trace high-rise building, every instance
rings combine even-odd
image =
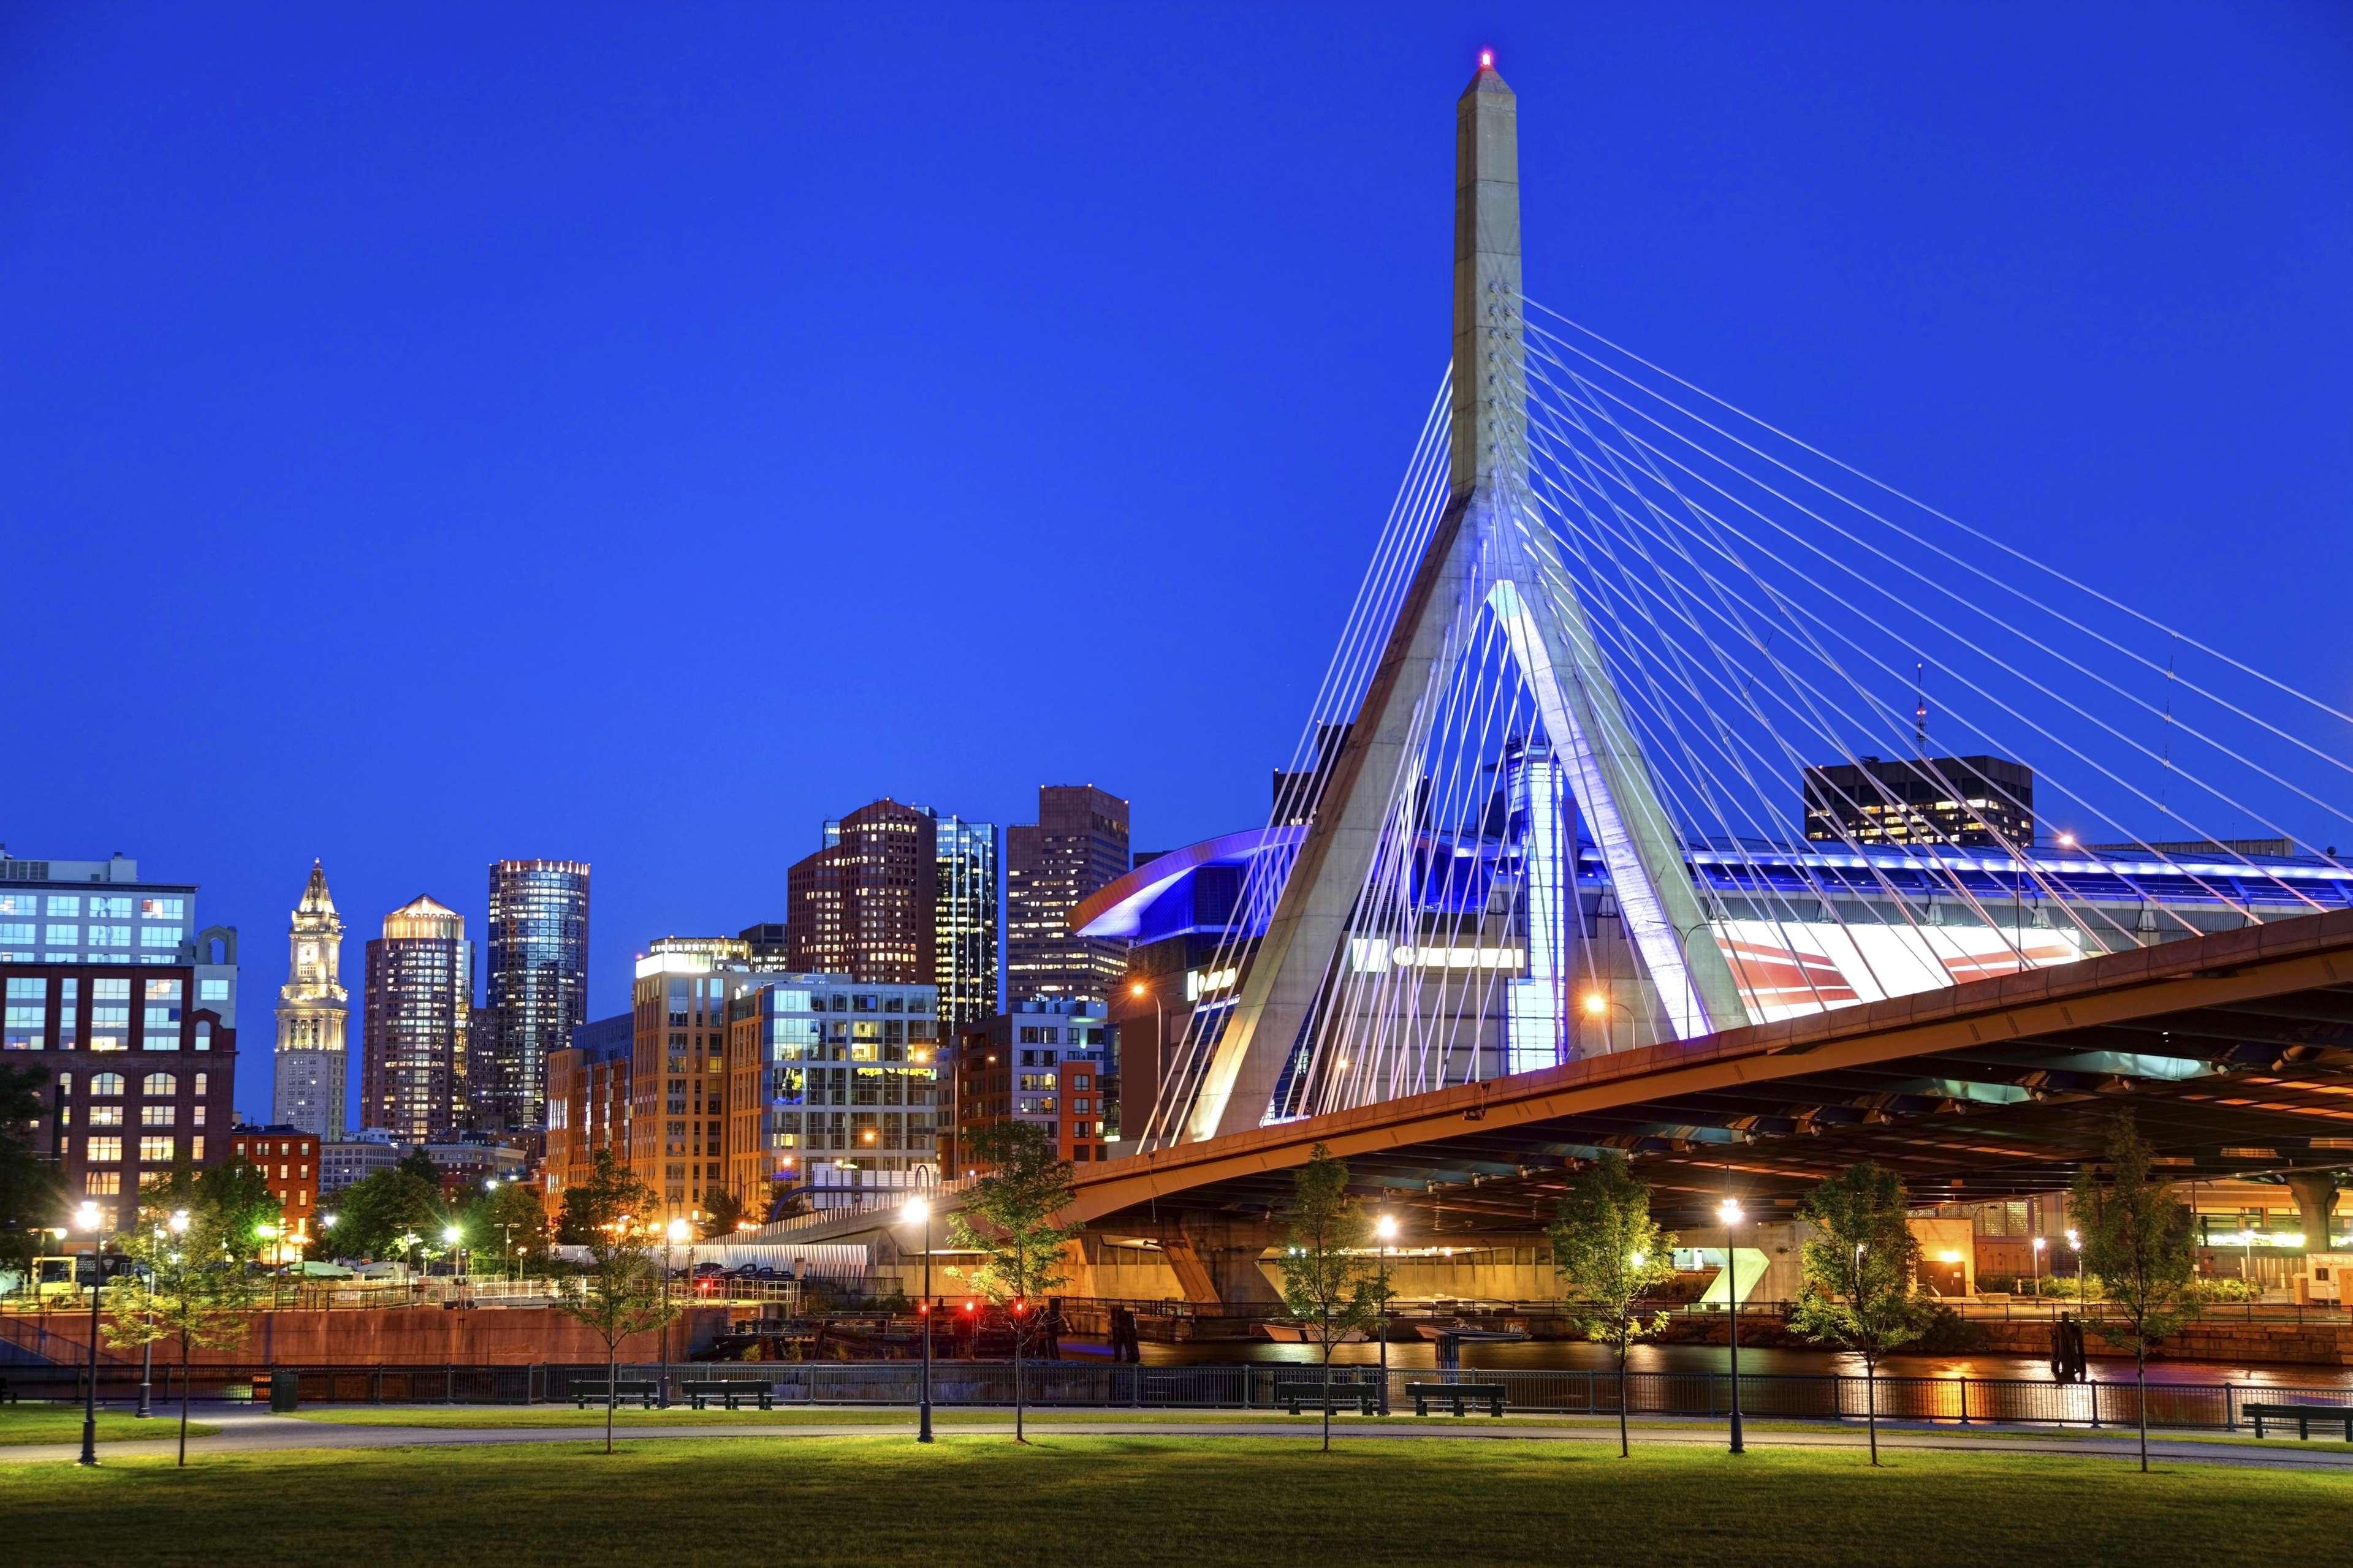
[[[58,1171],[69,1205],[88,1199],[100,1208],[109,1229],[135,1212],[141,1188],[165,1178],[179,1160],[209,1166],[226,1156],[234,1100],[237,937],[233,927],[197,928],[194,885],[142,882],[135,861],[119,855],[100,862],[16,858],[0,850],[0,1062],[37,1072],[43,1112],[31,1126],[34,1153]]]
[[[414,1143],[453,1125],[467,1107],[467,1030],[470,1013],[472,952],[461,915],[428,897],[420,897],[384,918],[382,937],[366,943],[363,1039],[362,1122]]]
[[[586,1021],[589,932],[589,865],[571,860],[514,859],[494,862],[490,868],[487,1003],[497,1014],[497,1058],[486,1068],[492,1086],[480,1102],[491,1115],[488,1125],[508,1130],[543,1126],[546,1058],[570,1042],[572,1031]]]
[[[1091,786],[1040,786],[1038,822],[1008,829],[1006,902],[1007,994],[1014,1001],[1057,999],[1105,1001],[1122,979],[1126,944],[1115,940],[1078,936],[1071,929],[1069,917],[1082,900],[1130,870],[1129,809],[1127,801]]]
[[[2032,769],[2025,764],[1989,755],[1881,759],[1865,755],[1854,763],[1805,767],[1802,777],[1805,836],[1810,840],[1873,845],[1954,845],[2021,849],[2031,846],[2035,830]]]
[[[340,981],[340,945],[344,928],[333,904],[321,863],[316,859],[290,925],[289,979],[280,992],[273,1072],[273,1122],[309,1132],[315,1142],[341,1139],[346,1130],[348,994]]]
[[[935,965],[936,825],[930,813],[885,798],[826,824],[824,845],[788,870],[788,944],[794,971],[844,974],[872,984],[931,984]]]
[[[1061,1159],[1080,1163],[1103,1160],[1109,1114],[1106,1100],[1111,1056],[1105,1005],[1100,1003],[1060,999],[1016,1003],[1010,1010],[965,1030],[958,1037],[952,1110],[956,1129],[950,1156],[956,1176],[971,1173],[970,1136],[981,1127],[1006,1122],[1027,1122],[1042,1128]]]
[[[552,1220],[560,1218],[565,1189],[585,1184],[592,1178],[597,1152],[608,1148],[626,1163],[629,1156],[630,1082],[634,1050],[634,1016],[626,1013],[586,1023],[575,1030],[571,1045],[549,1057],[545,1159],[542,1170],[542,1200]]]
[[[487,1065],[500,1059],[498,1010],[485,1002],[470,1005],[466,1046],[466,1102],[453,1114],[453,1124],[467,1129],[499,1128],[503,1125],[503,1108],[496,1094],[497,1079]]]
[[[937,1182],[939,1034],[934,986],[867,983],[841,975],[744,976],[729,987],[727,1064],[730,1079],[724,1162],[728,1189],[744,1203],[747,1218],[765,1219],[772,1194],[799,1196],[819,1209],[852,1202],[876,1192],[923,1188]]]
[[[955,1027],[993,1016],[999,1008],[999,862],[996,826],[919,808],[934,819],[937,875],[934,906],[934,980],[944,1032],[952,1037]]]

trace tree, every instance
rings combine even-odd
[[[1920,1248],[1908,1226],[1905,1188],[1897,1174],[1866,1161],[1822,1181],[1801,1205],[1799,1215],[1817,1229],[1801,1252],[1802,1285],[1790,1326],[1809,1338],[1838,1343],[1861,1355],[1866,1368],[1866,1409],[1871,1464],[1880,1464],[1876,1443],[1875,1378],[1877,1363],[1892,1351],[1922,1336],[1930,1320],[1929,1305],[1914,1295]]]
[[[980,1127],[966,1141],[971,1162],[985,1171],[964,1194],[961,1211],[950,1219],[950,1245],[981,1255],[970,1276],[975,1289],[1008,1310],[1014,1336],[1016,1441],[1026,1445],[1024,1352],[1034,1301],[1062,1285],[1061,1252],[1079,1228],[1057,1224],[1057,1215],[1073,1201],[1071,1166],[1058,1158],[1043,1129],[1027,1122],[1003,1122]]]
[[[195,1179],[193,1194],[196,1204],[207,1212],[219,1237],[243,1262],[258,1259],[263,1247],[263,1227],[276,1228],[283,1224],[283,1207],[272,1194],[260,1167],[234,1153],[229,1159],[202,1171]]]
[[[1279,1263],[1286,1310],[1312,1330],[1320,1347],[1323,1371],[1323,1448],[1331,1447],[1331,1368],[1334,1345],[1377,1321],[1382,1306],[1377,1265],[1367,1254],[1372,1225],[1363,1209],[1347,1193],[1348,1167],[1320,1142],[1314,1147],[1307,1163],[1293,1173],[1293,1195],[1282,1212],[1287,1243]]]
[[[257,1293],[243,1255],[247,1234],[238,1230],[248,1210],[221,1207],[197,1194],[185,1206],[178,1199],[199,1189],[199,1182],[185,1178],[151,1188],[151,1201],[142,1206],[137,1225],[116,1237],[116,1246],[139,1266],[135,1279],[111,1287],[112,1319],[104,1328],[108,1342],[131,1349],[176,1338],[180,1357],[181,1394],[178,1464],[185,1466],[192,1348],[234,1344],[247,1334]]]
[[[458,1222],[467,1236],[476,1238],[480,1249],[499,1257],[511,1268],[517,1261],[525,1265],[544,1261],[548,1251],[548,1227],[545,1213],[533,1189],[520,1183],[505,1183],[482,1193],[469,1205]]]
[[[2093,1322],[2094,1330],[2116,1343],[2129,1340],[2135,1349],[2141,1469],[2147,1469],[2147,1419],[2146,1403],[2147,1350],[2195,1316],[2200,1307],[2193,1294],[2195,1258],[2192,1215],[2169,1185],[2151,1178],[2152,1150],[2137,1134],[2129,1115],[2120,1115],[2112,1126],[2106,1151],[2106,1181],[2101,1181],[2090,1163],[2079,1168],[2071,1200],[2088,1268],[2121,1313],[2121,1328],[2105,1317]]]
[[[733,1237],[744,1218],[744,1205],[741,1197],[731,1192],[723,1191],[705,1194],[705,1212],[701,1226],[702,1240],[723,1240]]]
[[[1646,1323],[1636,1310],[1642,1296],[1675,1275],[1672,1256],[1674,1241],[1651,1217],[1648,1188],[1632,1175],[1627,1157],[1620,1150],[1605,1150],[1599,1161],[1577,1173],[1549,1231],[1555,1268],[1567,1282],[1590,1339],[1614,1347],[1622,1458],[1629,1455],[1627,1362],[1630,1342],[1664,1328],[1664,1313]]]
[[[34,1152],[33,1130],[46,1110],[38,1092],[47,1075],[41,1068],[0,1066],[0,1265],[13,1264],[28,1276],[33,1259],[39,1252],[38,1229],[53,1223],[55,1215],[65,1206],[63,1188],[54,1166]]]
[[[579,1294],[557,1300],[559,1308],[595,1331],[607,1350],[607,1454],[612,1453],[619,1344],[630,1336],[664,1328],[674,1316],[662,1271],[655,1261],[650,1215],[656,1203],[652,1191],[630,1173],[607,1147],[598,1151],[590,1181],[566,1194],[581,1194],[581,1216],[588,1225],[588,1265],[578,1281]]]
[[[406,1255],[419,1243],[412,1238],[438,1237],[447,1222],[438,1182],[424,1181],[404,1163],[401,1166],[377,1172],[345,1190],[341,1199],[334,1238],[341,1256],[377,1259]]]

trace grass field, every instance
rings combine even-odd
[[[1174,1436],[1052,1436],[1023,1449],[1000,1437],[953,1436],[927,1449],[896,1436],[815,1439],[785,1449],[762,1442],[641,1440],[612,1458],[585,1445],[284,1452],[206,1459],[185,1472],[142,1459],[86,1471],[67,1464],[0,1468],[0,1534],[18,1562],[79,1561],[100,1539],[111,1564],[215,1564],[228,1548],[240,1567],[322,1561],[361,1551],[370,1564],[443,1564],[469,1552],[495,1554],[502,1568],[590,1563],[1008,1565],[1180,1563],[1190,1568],[1345,1561],[1354,1568],[1427,1563],[1514,1565],[1666,1563],[1680,1568],[1937,1564],[2267,1564],[2326,1561],[2342,1547],[2346,1477],[2183,1466],[2144,1477],[2115,1461],[1991,1454],[1898,1454],[1879,1472],[1848,1451],[1652,1449],[1623,1461],[1599,1446],[1525,1443],[1362,1442],[1324,1457],[1309,1447]]]
[[[84,1414],[81,1407],[46,1404],[29,1405],[0,1405],[0,1446],[79,1442]],[[126,1414],[103,1410],[98,1414],[96,1436],[100,1443],[133,1438],[147,1439],[176,1437],[178,1415],[175,1409],[143,1421]],[[190,1436],[211,1435],[219,1429],[215,1426],[191,1421]]]

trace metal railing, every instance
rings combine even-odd
[[[572,1403],[576,1384],[603,1384],[607,1370],[600,1364],[197,1366],[191,1370],[191,1393],[199,1400],[266,1401],[273,1373],[293,1373],[302,1405],[533,1405]],[[1021,1369],[1026,1402],[1040,1408],[1272,1410],[1285,1407],[1290,1388],[1320,1384],[1322,1368],[1303,1363],[1173,1366],[1031,1361]],[[1882,1418],[1963,1425],[2028,1423],[2095,1429],[2135,1426],[2140,1395],[2133,1383],[1883,1375],[1871,1392]],[[767,1384],[780,1405],[911,1407],[919,1394],[919,1363],[674,1363],[667,1369],[672,1388],[688,1379]],[[1509,1412],[1601,1416],[1617,1413],[1618,1379],[1608,1370],[1391,1369],[1388,1389],[1391,1409],[1411,1409],[1408,1384],[1471,1383],[1503,1385]],[[2244,1425],[2246,1403],[2287,1401],[2353,1407],[2353,1388],[2264,1384],[2152,1383],[2146,1389],[2152,1427],[2232,1432]],[[1865,1379],[1852,1375],[1757,1373],[1739,1378],[1741,1409],[1750,1420],[1858,1421],[1866,1412]],[[1731,1379],[1727,1373],[1630,1372],[1625,1384],[1630,1415],[1722,1418],[1730,1410]],[[1008,1407],[1014,1402],[1015,1369],[1008,1361],[934,1361],[931,1379],[933,1404],[944,1407]],[[0,1367],[8,1393],[21,1399],[80,1400],[87,1373],[75,1367]],[[100,1366],[98,1396],[110,1405],[136,1401],[137,1366]],[[1369,1367],[1334,1367],[1335,1388],[1378,1387],[1381,1373]],[[156,1366],[153,1391],[159,1406],[179,1396],[178,1368]],[[652,1363],[622,1365],[622,1379],[658,1382],[666,1369]]]

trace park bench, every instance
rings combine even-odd
[[[1416,1415],[1428,1415],[1428,1405],[1432,1402],[1451,1405],[1452,1414],[1458,1417],[1466,1415],[1466,1402],[1486,1403],[1492,1416],[1503,1415],[1506,1388],[1501,1384],[1461,1383],[1409,1383],[1405,1390],[1414,1402]]]
[[[686,1381],[681,1384],[693,1409],[704,1409],[707,1401],[715,1399],[723,1402],[724,1408],[731,1411],[740,1408],[744,1401],[756,1400],[757,1409],[767,1410],[773,1408],[773,1385],[767,1383],[735,1380]]]
[[[577,1405],[584,1408],[592,1403],[601,1404],[636,1399],[647,1409],[653,1408],[659,1387],[653,1380],[622,1380],[614,1384],[600,1382],[575,1382],[571,1384],[570,1392]]]
[[[2263,1437],[2265,1420],[2279,1422],[2295,1421],[2300,1439],[2308,1439],[2310,1425],[2314,1420],[2344,1426],[2347,1442],[2353,1442],[2353,1405],[2275,1403],[2249,1403],[2242,1406],[2242,1412],[2253,1420],[2257,1438]]]
[[[1275,1391],[1276,1402],[1286,1406],[1289,1414],[1298,1415],[1308,1409],[1322,1411],[1327,1408],[1324,1384],[1318,1380],[1303,1382],[1279,1382]],[[1335,1383],[1330,1387],[1328,1408],[1335,1411],[1351,1407],[1366,1415],[1375,1414],[1379,1392],[1374,1386],[1358,1384]]]

